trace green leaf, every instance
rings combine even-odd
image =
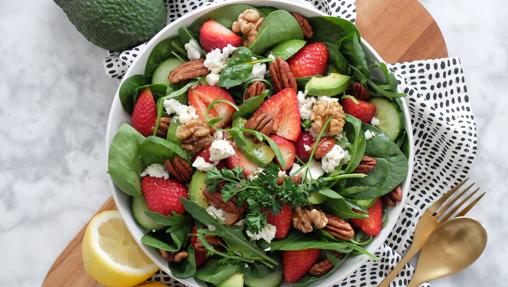
[[[335,273],[335,272],[346,260],[349,256],[348,254],[344,255],[341,259],[338,259],[333,255],[327,252],[326,257],[329,261],[331,261],[334,266],[334,267],[325,274],[321,276],[318,277],[309,275],[309,274],[306,275],[295,284],[294,283],[293,287],[304,287],[309,286],[330,276]]]
[[[252,97],[243,102],[238,108],[238,109],[233,115],[233,119],[240,117],[246,117],[252,114],[264,101],[268,94],[268,90],[264,90],[262,94],[258,96]]]
[[[222,264],[219,260],[215,259],[210,259],[204,266],[199,268],[195,275],[195,278],[202,281],[210,283],[216,286],[221,283],[227,279],[239,270],[239,264],[234,264],[230,263]]]
[[[137,91],[138,87],[145,85],[149,83],[149,79],[143,75],[134,75],[122,81],[119,91],[119,97],[123,108],[127,113],[131,114],[134,107],[135,99],[137,96]]]
[[[144,164],[147,165],[154,163],[161,163],[165,160],[173,158],[175,154],[176,155],[190,162],[190,156],[177,144],[156,136],[149,136],[143,140],[139,147],[139,153]]]
[[[143,136],[128,124],[123,124],[118,130],[109,148],[108,165],[108,171],[114,183],[125,193],[132,196],[137,196],[141,195],[140,178],[140,174],[142,170],[138,147],[144,139]]]
[[[244,4],[232,4],[234,5],[229,5],[217,8],[210,12],[202,16],[191,24],[188,29],[195,35],[199,33],[199,30],[204,22],[210,19],[213,19],[218,22],[227,27],[227,28],[231,28],[234,21],[236,21],[238,17],[241,13],[247,9],[255,9],[253,6]]]
[[[281,166],[285,166],[286,165],[285,160],[280,149],[276,143],[269,137],[260,132],[254,130],[248,129],[246,129],[243,131],[254,135],[260,140],[260,139],[264,139],[268,143],[270,147],[273,151],[277,159],[277,160]]]
[[[353,32],[360,41],[360,34],[358,30],[355,25],[351,22],[347,20],[338,17],[328,16],[320,16],[318,17],[312,17],[307,19],[313,28],[314,33],[312,39],[311,37],[311,42],[337,42],[338,40]]]
[[[339,41],[340,45],[340,51],[356,69],[362,73],[360,74],[368,78],[370,74],[370,71],[366,59],[365,54],[356,33],[352,32],[340,39]],[[362,83],[366,80],[356,72],[356,76]]]
[[[348,147],[348,151],[350,155],[350,159],[344,173],[351,173],[357,168],[364,156],[366,147],[366,141],[364,133],[362,130],[362,121],[350,115],[346,115],[346,119],[345,130],[348,140],[352,144]]]
[[[174,262],[169,262],[169,267],[171,271],[172,276],[179,279],[185,279],[193,277],[196,273],[197,268],[195,260],[195,251],[193,247],[189,246],[187,249],[188,256],[181,262],[178,263]]]
[[[171,237],[170,239],[170,235],[160,232],[152,232],[144,235],[141,240],[142,243],[148,246],[155,247],[153,248],[164,250],[170,252],[176,252],[180,250],[181,246],[173,245]]]
[[[183,44],[178,37],[175,36],[164,40],[160,42],[153,48],[148,57],[145,67],[145,76],[150,78],[157,67],[165,60],[172,57],[176,56],[182,58],[186,58],[186,51]]]
[[[216,99],[218,100],[213,100],[208,106],[205,115],[207,122],[210,127],[214,127],[214,125],[222,121],[224,118],[220,116],[215,118],[209,119],[209,114],[212,109],[218,104],[223,103],[230,106],[237,111],[239,110],[238,106],[234,103],[228,100],[224,99]]]
[[[350,74],[349,63],[342,53],[340,52],[340,48],[337,44],[329,42],[325,42],[326,45],[328,49],[329,55],[329,63],[335,67],[340,74],[348,75]]]

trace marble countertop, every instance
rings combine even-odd
[[[0,235],[0,286],[39,286],[51,263],[92,214],[110,195],[107,183],[106,165],[105,128],[109,108],[117,83],[107,78],[103,71],[102,62],[105,52],[86,41],[68,21],[62,11],[51,1],[29,0],[22,6],[12,1],[0,1],[0,65],[2,72],[0,79]],[[457,275],[434,282],[434,286],[476,286],[480,283],[485,286],[499,286],[508,281],[508,275],[504,267],[508,252],[505,242],[508,237],[508,213],[500,211],[508,205],[508,198],[504,194],[508,180],[508,153],[499,150],[503,145],[502,138],[508,138],[508,98],[504,95],[508,87],[508,21],[508,5],[502,0],[479,1],[473,0],[422,0],[441,26],[451,55],[462,59],[480,132],[479,153],[471,176],[488,194],[482,202],[471,214],[481,220],[489,232],[489,243],[485,254],[468,270]]]

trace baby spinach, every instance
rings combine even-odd
[[[192,227],[192,218],[187,215],[181,215],[174,212],[171,216],[167,216],[157,213],[148,211],[144,213],[157,223],[166,227],[165,232],[158,231],[146,234],[142,239],[143,244],[171,252],[179,251],[188,241],[188,235],[191,231]]]
[[[125,193],[132,196],[137,196],[141,195],[140,179],[140,175],[142,167],[139,154],[139,146],[144,139],[143,135],[142,135],[128,124],[123,124],[118,130],[109,148],[108,165],[108,171],[114,183]]]
[[[303,39],[303,33],[301,28],[296,20],[289,12],[282,10],[277,10],[266,16],[257,34],[256,40],[249,47],[254,54],[262,55],[270,48],[278,44],[291,39]]]
[[[340,52],[340,48],[337,44],[329,42],[325,42],[326,47],[327,46],[329,54],[329,62],[331,66],[336,68],[337,72],[344,75],[349,75],[350,73],[349,63],[342,53]]]
[[[196,273],[197,268],[195,258],[195,251],[193,247],[189,246],[187,249],[188,256],[181,262],[175,263],[177,262],[169,262],[169,267],[171,271],[172,276],[179,279],[184,279],[193,277]]]
[[[277,10],[276,8],[267,6],[264,6],[260,7],[256,7],[256,8],[260,13],[263,17],[266,17],[271,13]]]
[[[319,191],[319,194],[323,195],[328,198],[323,204],[324,208],[331,213],[336,215],[344,219],[357,218],[367,218],[369,217],[365,214],[355,212],[354,209],[359,210],[363,210],[361,208],[349,201],[349,200],[338,193],[330,189],[324,189]]]
[[[262,94],[258,96],[252,97],[243,102],[238,108],[238,109],[233,115],[233,119],[240,117],[246,117],[253,113],[255,111],[256,111],[259,106],[263,103],[269,92],[269,90],[265,90]]]
[[[151,51],[146,63],[145,68],[145,76],[150,78],[157,67],[165,60],[171,57],[176,57],[181,59],[187,57],[187,54],[183,44],[180,39],[180,38],[175,36],[164,40],[158,43]]]
[[[312,17],[308,19],[313,29],[314,33],[313,37],[311,38],[312,42],[335,42],[347,35],[351,33],[355,33],[359,41],[360,39],[360,34],[358,30],[355,25],[351,22],[347,20],[338,17],[328,16],[320,16],[318,17]]]
[[[360,41],[356,33],[351,32],[339,40],[337,43],[340,47],[340,51],[348,60],[353,67],[357,78],[360,79],[367,77],[368,79],[370,76],[370,72],[365,55],[364,51],[360,43]],[[362,74],[358,74],[357,70],[358,71]]]
[[[346,119],[345,130],[347,136],[350,144],[348,151],[350,155],[350,160],[344,172],[346,173],[350,173],[354,171],[361,161],[365,153],[366,145],[366,140],[364,134],[362,130],[362,121],[351,115],[346,115]]]
[[[394,100],[406,95],[398,92],[398,83],[395,77],[388,69],[385,63],[378,62],[374,62],[370,68],[370,73],[372,77],[367,81],[367,84],[370,89],[374,91],[377,95],[385,97],[389,99]]]
[[[164,250],[170,252],[176,252],[180,250],[181,249],[181,245],[176,245],[172,243],[172,240],[170,235],[160,231],[156,231],[158,232],[153,232],[145,234],[140,241],[144,244],[148,246],[153,247],[157,249]]]
[[[245,47],[237,48],[231,57],[228,61],[226,68],[221,72],[219,79],[219,86],[229,89],[229,88],[240,85],[245,82],[249,80],[251,76],[254,64],[266,62],[270,62],[271,60],[267,58],[263,59],[263,58],[258,59],[253,56],[252,51]]]
[[[201,27],[204,22],[210,19],[214,19],[216,21],[220,23],[228,28],[231,28],[234,21],[236,21],[238,17],[241,13],[247,9],[255,9],[253,6],[245,4],[235,4],[231,5],[220,7],[206,14],[195,21],[189,26],[189,30],[194,34],[198,34]]]
[[[137,87],[135,92],[134,103],[137,99],[137,96],[144,90],[148,88],[149,89],[150,89],[155,100],[156,101],[160,98],[165,96],[167,91],[168,91],[168,86],[164,84],[148,84]],[[169,88],[170,91],[172,89],[170,88]]]
[[[190,161],[188,154],[177,144],[156,136],[149,136],[143,140],[139,147],[139,154],[144,164],[147,165],[154,163],[163,163],[164,160],[171,159],[175,155],[179,156],[185,160]]]
[[[223,282],[230,277],[240,269],[239,264],[235,264],[226,262],[224,263],[219,260],[215,259],[211,259],[202,267],[196,272],[195,277],[196,279],[213,284],[215,286]]]
[[[133,75],[123,81],[120,87],[119,92],[119,97],[123,108],[127,113],[131,114],[134,108],[135,100],[138,94],[138,88],[149,83],[149,79],[143,75]]]

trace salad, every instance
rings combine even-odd
[[[124,79],[119,91],[120,100],[125,111],[131,115],[131,123],[120,126],[112,141],[109,153],[109,172],[115,184],[131,198],[131,211],[136,222],[147,231],[141,243],[159,249],[175,278],[192,278],[212,286],[234,287],[238,286],[269,287],[287,283],[302,286],[313,284],[330,275],[347,259],[362,254],[376,258],[364,248],[382,231],[386,210],[402,200],[401,185],[408,171],[408,137],[404,128],[404,117],[396,80],[384,64],[367,56],[361,46],[360,35],[353,23],[336,17],[306,17],[290,11],[240,4],[221,7],[198,19],[190,26],[180,28],[178,35],[161,41],[150,52],[144,73]]]

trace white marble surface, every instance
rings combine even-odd
[[[2,70],[0,83],[0,286],[39,286],[50,265],[62,249],[92,214],[109,195],[107,184],[104,135],[107,113],[117,84],[104,75],[101,61],[106,52],[85,41],[52,1],[26,0],[22,6],[14,1],[1,0],[0,5],[0,66]],[[508,87],[508,21],[508,5],[502,0],[479,1],[475,0],[421,0],[440,24],[448,44],[450,55],[462,57],[480,133],[480,147],[472,177],[489,194],[471,214],[484,222],[490,236],[487,251],[476,264],[466,271],[452,277],[435,282],[433,286],[503,286],[508,280],[504,259],[508,257],[508,248],[506,244],[508,213],[502,211],[508,206],[505,188],[508,183],[508,153],[503,151],[503,139],[508,138],[508,97],[504,94]]]

